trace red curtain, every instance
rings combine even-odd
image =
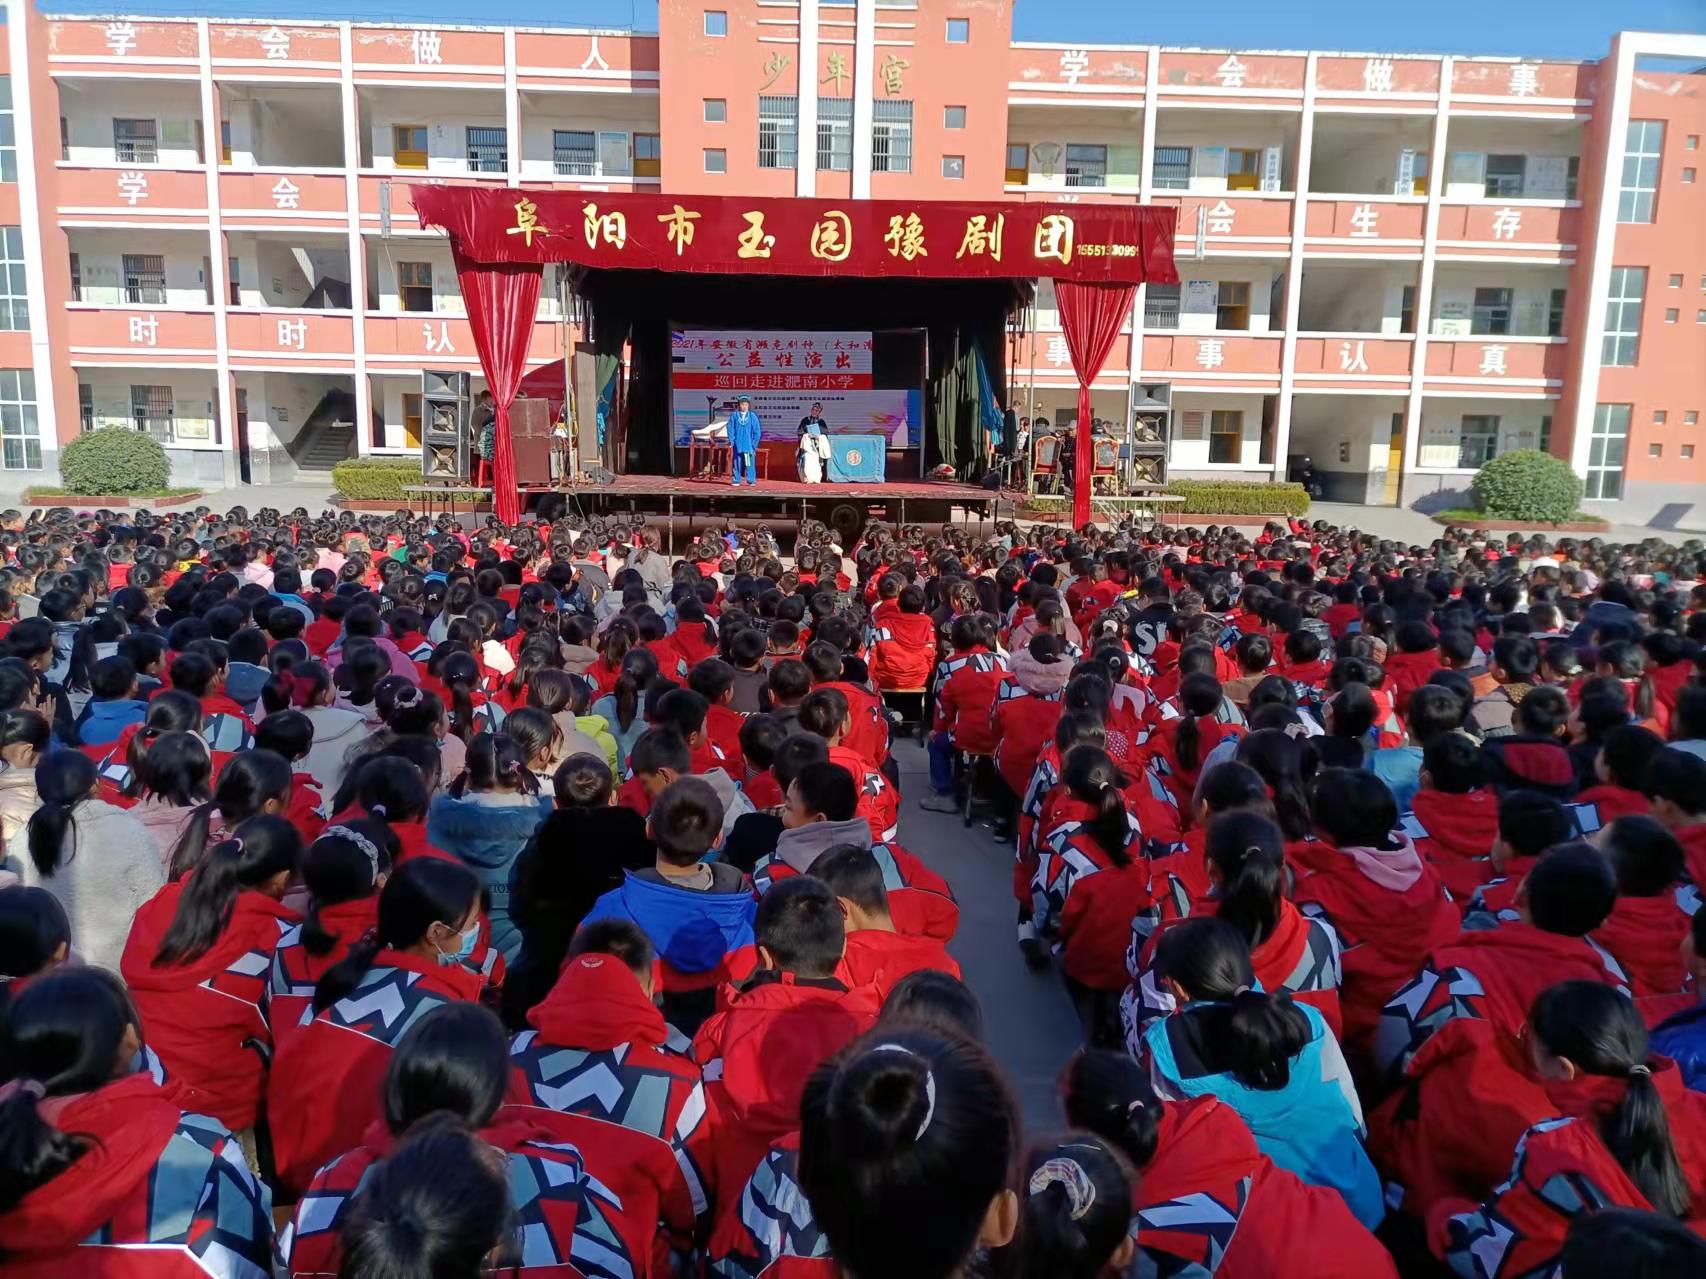
[[[535,264],[479,264],[454,251],[455,267],[480,361],[496,407],[493,467],[495,513],[500,520],[509,525],[519,520],[521,500],[517,485],[508,416],[523,375],[542,282],[542,266]]]
[[[1108,357],[1134,302],[1135,285],[1086,284],[1057,278],[1055,288],[1059,316],[1075,373],[1080,383],[1074,464],[1072,525],[1080,529],[1090,520],[1090,496],[1092,460],[1090,387]]]

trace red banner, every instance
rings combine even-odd
[[[909,278],[1029,278],[1042,276],[1094,283],[1179,282],[1171,254],[1177,209],[1131,205],[875,201],[644,195],[490,187],[420,185],[410,192],[423,227],[442,227],[464,257],[484,264],[570,261],[592,267],[795,276],[879,276]]]

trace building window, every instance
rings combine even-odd
[[[592,131],[553,130],[553,164],[555,174],[559,176],[586,177],[596,176],[597,171],[597,157],[596,136]]]
[[[947,18],[946,23],[946,42],[950,44],[965,44],[969,42],[969,20],[964,18]]]
[[[1235,464],[1241,461],[1242,428],[1243,411],[1213,410],[1210,415],[1209,463]]]
[[[1508,198],[1519,197],[1523,194],[1526,165],[1526,155],[1512,155],[1489,154],[1486,158],[1484,193],[1488,198]]]
[[[1684,425],[1696,425],[1698,422],[1698,412],[1695,410],[1686,410],[1684,414]]]
[[[168,385],[131,385],[132,424],[134,428],[169,442],[175,437],[175,412],[172,388]]]
[[[402,413],[405,438],[404,444],[408,447],[418,447],[421,442],[423,407],[423,398],[421,394],[405,392],[402,396]]]
[[[426,169],[428,162],[428,133],[425,125],[393,125],[393,145],[392,149],[393,163],[395,168]]]
[[[705,98],[703,102],[703,120],[707,123],[722,123],[727,121],[727,100],[719,98]]]
[[[465,130],[467,158],[470,170],[475,172],[502,173],[507,171],[507,130],[502,127],[480,126],[467,126]]]
[[[1006,150],[1005,173],[1005,181],[1007,185],[1025,186],[1028,182],[1028,164],[1029,148],[1027,143],[1008,143]]]
[[[1567,290],[1563,288],[1555,288],[1550,291],[1547,318],[1547,335],[1554,337],[1562,336],[1565,316]]]
[[[1680,313],[1678,308],[1666,308],[1664,312],[1663,319],[1664,323],[1669,324],[1675,324],[1679,322],[1679,317]]]
[[[69,255],[70,259],[70,276],[72,301],[77,302],[83,301],[80,255],[74,252]]]
[[[1680,449],[1680,455],[1683,460],[1692,460],[1695,455],[1695,446],[1691,444],[1683,444]]]
[[[228,291],[229,305],[233,307],[239,307],[243,305],[242,300],[240,259],[236,257],[228,257]]]
[[[872,168],[874,172],[909,173],[912,169],[912,135],[913,105],[912,101],[897,101],[879,100],[874,103],[872,150]]]
[[[1706,324],[1706,310],[1697,310],[1696,321],[1699,324]]]
[[[1673,288],[1678,288],[1682,287],[1683,281],[1683,275],[1680,273],[1671,273],[1668,278],[1668,287]]]
[[[1630,120],[1627,130],[1618,208],[1618,222],[1623,223],[1647,223],[1653,221],[1654,204],[1658,182],[1665,122],[1649,120]]]
[[[1548,414],[1542,416],[1540,420],[1539,441],[1538,447],[1541,452],[1551,452],[1552,425],[1553,421],[1552,415]]]
[[[1233,191],[1252,191],[1260,189],[1263,154],[1262,149],[1229,148],[1227,160],[1227,189]]]
[[[941,170],[943,179],[958,180],[963,179],[965,175],[965,157],[958,155],[943,155],[942,160]]]
[[[1145,286],[1144,325],[1145,329],[1172,330],[1179,328],[1180,284],[1169,285],[1152,283]]]
[[[431,262],[398,262],[397,267],[398,281],[402,310],[406,312],[431,312],[434,308],[433,295],[432,266]]]
[[[1192,161],[1192,148],[1187,146],[1158,146],[1155,150],[1153,185],[1159,189],[1188,189],[1190,184]]]
[[[222,120],[220,126],[221,152],[221,163],[228,164],[232,163],[232,128],[230,120]]]
[[[659,177],[661,173],[661,135],[654,133],[634,133],[632,137],[632,163],[633,175],[638,178],[647,177]]]
[[[13,182],[17,180],[15,135],[10,76],[0,76],[0,182]],[[62,117],[62,140],[64,122]]]
[[[30,326],[27,287],[21,228],[16,226],[0,227],[0,330],[13,331],[27,331]]]
[[[0,369],[0,459],[6,469],[40,469],[42,465],[33,371],[29,369]]]
[[[1661,458],[1663,455],[1663,447],[1662,443],[1649,443],[1648,455],[1652,458]]]
[[[151,254],[123,254],[122,265],[126,302],[135,304],[162,305],[166,302],[166,281],[163,255]]]
[[[728,16],[726,11],[707,10],[704,14],[703,30],[705,35],[709,37],[726,37],[728,29]]]
[[[791,169],[797,166],[797,98],[791,95],[783,96],[760,96],[758,100],[758,167],[768,169]]]
[[[1416,285],[1402,285],[1401,292],[1399,322],[1399,331],[1403,333],[1415,333],[1415,313]]]
[[[1699,141],[1699,135],[1687,135],[1685,138],[1685,150],[1693,151],[1698,149]]]
[[[818,101],[817,142],[817,168],[821,171],[847,172],[851,170],[852,154],[852,99],[845,97],[820,97]]]
[[[1592,428],[1584,497],[1591,500],[1616,500],[1622,497],[1622,475],[1633,406],[1626,404],[1597,404]]]
[[[945,106],[944,111],[944,129],[953,130],[965,129],[966,124],[966,108],[962,106]]]
[[[1508,288],[1476,288],[1474,295],[1471,331],[1473,335],[1509,335],[1512,300],[1512,290]]]
[[[95,429],[95,422],[93,392],[92,384],[87,383],[79,383],[79,418],[81,431],[86,433]]]
[[[1500,420],[1499,415],[1464,415],[1461,420],[1458,467],[1466,469],[1478,469],[1496,455]]]
[[[1069,187],[1101,188],[1107,184],[1107,149],[1106,145],[1068,144],[1066,148],[1065,169],[1065,184]]]
[[[1605,328],[1602,344],[1602,366],[1626,366],[1635,364],[1638,352],[1642,306],[1647,270],[1643,267],[1612,267],[1606,305]]]
[[[1222,281],[1218,284],[1216,314],[1216,328],[1224,330],[1245,330],[1249,329],[1250,293],[1251,286],[1248,282]]]
[[[128,119],[114,118],[113,123],[115,160],[125,163],[152,164],[158,161],[157,121],[150,119]]]
[[[703,153],[703,159],[704,173],[727,173],[727,157],[726,150],[721,148],[704,148]]]
[[[1654,411],[1652,420],[1654,425],[1661,426],[1665,425],[1668,419],[1668,410],[1659,409]]]
[[[1681,181],[1686,184],[1691,184],[1696,181],[1697,171],[1694,167],[1684,167],[1681,171]]]

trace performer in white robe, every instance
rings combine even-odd
[[[831,455],[827,424],[822,415],[822,405],[814,404],[809,415],[801,420],[799,427],[799,444],[797,458],[799,477],[804,483],[815,484],[823,482]]]

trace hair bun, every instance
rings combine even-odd
[[[879,1162],[916,1143],[927,1131],[935,1110],[935,1080],[928,1061],[901,1044],[887,1043],[872,1046],[843,1067],[830,1099],[831,1114],[843,1117],[844,1150],[856,1157]]]

